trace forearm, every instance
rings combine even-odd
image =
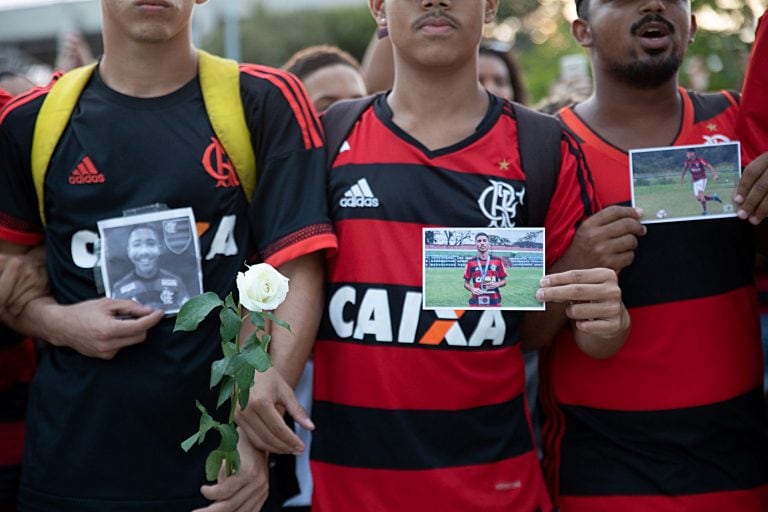
[[[290,331],[272,323],[270,353],[274,367],[291,386],[295,387],[299,380],[315,340],[323,309],[324,257],[321,252],[315,252],[285,264],[278,269],[289,278],[289,291],[284,302],[275,311],[275,317],[290,324]]]
[[[6,311],[0,312],[0,318],[5,325],[22,334],[54,343],[55,336],[48,326],[58,306],[52,296],[45,296],[33,300],[26,304],[19,314],[13,315]]]

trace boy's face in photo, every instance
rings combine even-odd
[[[482,253],[486,253],[488,251],[489,245],[489,241],[487,237],[483,235],[476,237],[476,245],[478,252]]]
[[[161,253],[160,242],[154,230],[147,228],[137,228],[130,233],[127,250],[129,258],[134,265],[136,273],[141,277],[153,277],[157,270],[159,258]]]

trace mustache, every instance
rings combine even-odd
[[[433,20],[442,19],[447,20],[452,27],[456,27],[460,24],[457,19],[449,14],[446,13],[440,8],[429,12],[421,16],[414,22],[414,26],[418,28],[426,24],[429,20]]]
[[[636,34],[644,25],[655,22],[664,24],[669,30],[671,35],[675,33],[675,28],[673,24],[660,14],[647,14],[642,18],[631,25],[630,30],[632,34]]]

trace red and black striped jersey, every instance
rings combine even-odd
[[[486,283],[501,281],[507,277],[503,262],[500,258],[489,255],[486,260],[481,260],[478,256],[468,260],[465,267],[464,280],[471,283],[473,287],[483,289]],[[496,306],[501,304],[501,294],[498,288],[485,291],[482,297],[485,301],[477,296],[471,296],[469,300],[469,306],[487,305]]]
[[[301,84],[292,75],[266,67],[243,65],[241,69],[241,96],[256,158],[258,185],[250,205],[233,174],[234,169],[210,124],[197,78],[167,96],[140,99],[123,95],[103,84],[97,70],[83,92],[51,160],[44,182],[45,229],[41,224],[30,168],[30,147],[35,120],[48,88],[35,90],[12,101],[0,121],[0,238],[20,244],[35,244],[45,240],[51,289],[58,302],[68,304],[99,297],[93,273],[98,220],[122,216],[124,210],[162,202],[170,208],[192,207],[199,236],[204,289],[223,297],[235,289],[235,276],[249,256],[278,266],[303,254],[336,246],[325,197],[325,153],[321,127]],[[178,443],[200,423],[194,400],[201,399],[213,412],[216,399],[209,389],[210,362],[220,357],[218,326],[216,321],[206,321],[193,333],[172,332],[174,320],[169,317],[150,330],[145,342],[122,350],[110,362],[85,357],[68,348],[45,346],[33,386],[28,421],[32,428],[26,444],[21,499],[24,510],[101,511],[118,502],[133,510],[192,510],[206,501],[199,494],[207,449],[182,453]]]
[[[720,510],[759,511],[768,510],[768,426],[762,392],[763,366],[756,297],[752,274],[754,251],[749,224],[735,217],[700,221],[651,224],[636,250],[634,262],[619,273],[623,297],[632,317],[632,332],[622,350],[610,359],[590,359],[576,347],[571,331],[566,330],[542,358],[542,403],[546,419],[542,434],[545,453],[545,476],[563,512]],[[630,205],[630,178],[628,154],[606,142],[580,119],[571,107],[560,112],[563,121],[580,142],[595,182],[596,194],[601,205]],[[697,94],[680,90],[684,115],[674,146],[730,141],[735,137],[739,98],[733,93]]]
[[[768,16],[765,12],[759,19],[742,90],[742,99],[737,128],[737,133],[742,145],[742,165],[746,166],[755,158],[762,153],[768,151],[768,99],[765,93],[768,88],[768,71],[765,64],[768,60]]]
[[[518,343],[521,312],[495,310],[422,310],[422,228],[440,226],[473,227],[524,227],[527,206],[538,198],[525,196],[526,174],[521,167],[517,141],[518,126],[511,105],[493,96],[487,114],[472,136],[447,148],[430,150],[396,125],[383,94],[362,115],[343,144],[329,173],[329,200],[340,250],[330,259],[327,304],[314,354],[315,373],[313,415],[316,426],[312,441],[313,509],[319,512],[384,511],[549,510],[524,401],[524,369]],[[547,261],[556,260],[568,246],[580,221],[592,210],[590,182],[570,135],[562,134],[562,165],[546,219]],[[496,192],[496,201],[481,201]]]

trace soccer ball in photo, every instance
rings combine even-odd
[[[734,209],[733,205],[729,204],[727,204],[723,206],[723,211],[726,213],[732,213]]]
[[[667,210],[661,209],[656,212],[656,217],[660,219],[666,218],[668,215],[666,211]]]

